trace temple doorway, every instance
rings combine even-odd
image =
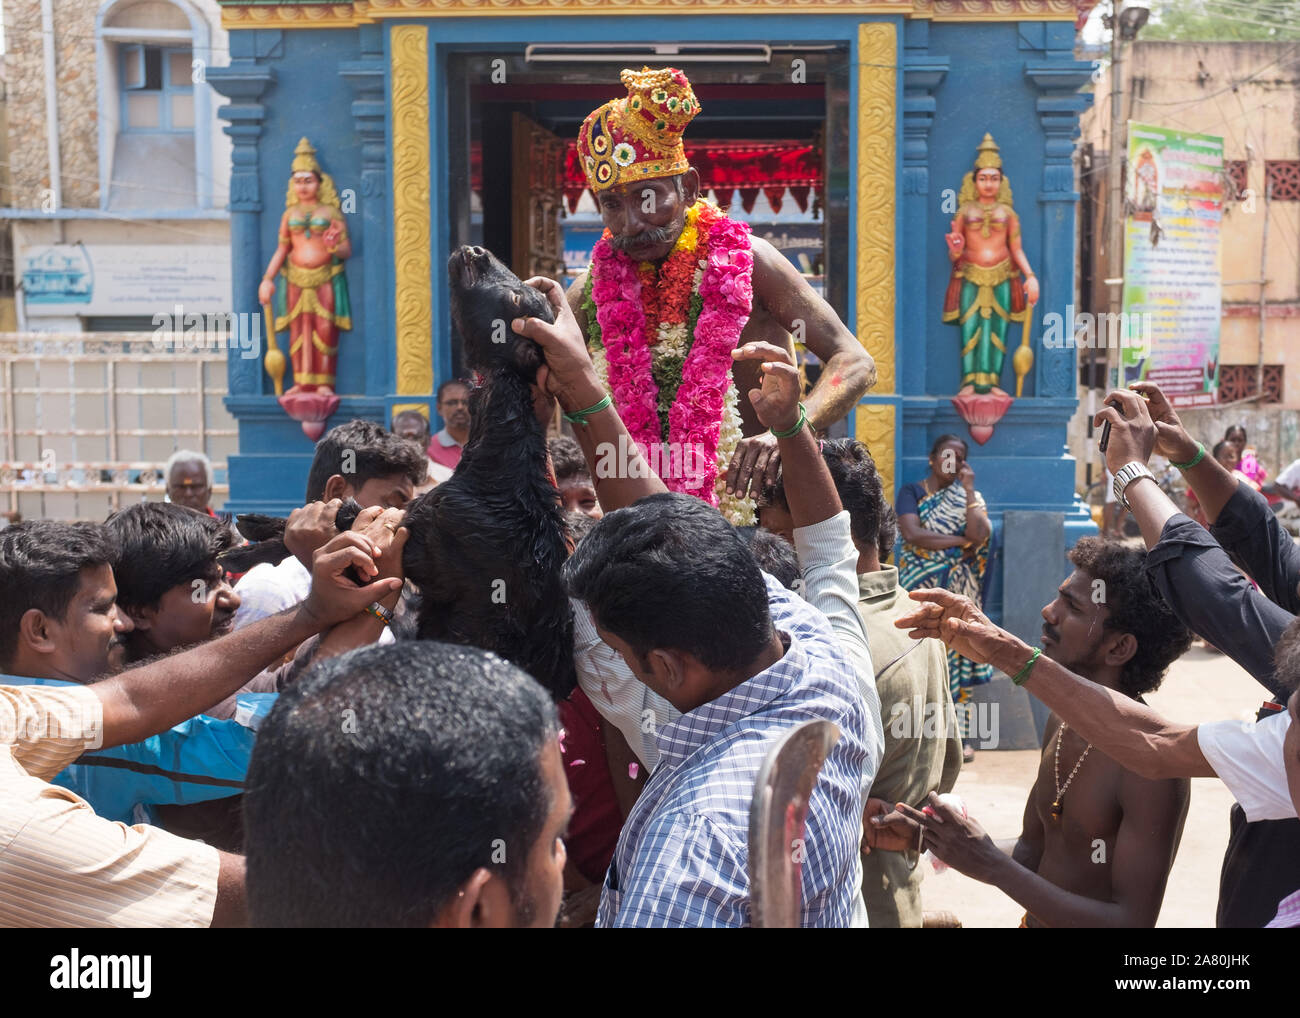
[[[625,93],[618,76],[622,67],[679,66],[686,72],[703,109],[686,131],[687,156],[700,173],[706,194],[783,253],[846,321],[849,290],[849,75],[847,47],[827,45],[783,47],[739,43],[692,52],[658,53],[654,47],[534,46],[508,57],[494,53],[453,53],[448,65],[449,131],[447,150],[452,246],[467,243],[486,245],[521,275],[538,272],[570,282],[585,269],[603,225],[577,160],[574,145],[581,121],[596,107]],[[453,367],[461,370],[460,350],[453,337]],[[805,365],[811,383],[819,367],[814,361]]]

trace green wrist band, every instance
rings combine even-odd
[[[1015,675],[1010,678],[1014,685],[1021,686],[1027,680],[1032,669],[1037,660],[1042,653],[1041,648],[1034,648],[1033,652],[1027,663]]]
[[[1179,463],[1170,461],[1172,466],[1182,471],[1188,470],[1198,464],[1204,457],[1206,453],[1206,449],[1204,445],[1198,441],[1197,444],[1197,453],[1191,460],[1186,463]]]
[[[805,405],[799,402],[799,417],[797,423],[787,431],[779,432],[774,429],[768,429],[772,434],[779,439],[783,439],[791,437],[795,435],[804,428],[808,420]]]
[[[586,418],[604,410],[612,405],[612,398],[607,394],[595,405],[583,410],[563,414],[564,419],[574,425],[589,426]]]

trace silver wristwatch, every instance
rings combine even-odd
[[[1127,512],[1131,509],[1124,493],[1126,489],[1132,482],[1141,477],[1149,477],[1155,480],[1154,476],[1144,463],[1140,461],[1131,461],[1125,465],[1113,475],[1113,485],[1112,489],[1116,499]]]

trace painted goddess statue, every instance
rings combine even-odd
[[[953,270],[944,300],[943,321],[955,324],[961,329],[961,387],[957,398],[989,393],[1010,403],[1010,398],[998,385],[1005,354],[1009,322],[1024,322],[1039,297],[1039,285],[1021,245],[1021,229],[1007,178],[1003,174],[999,148],[987,132],[978,148],[973,170],[965,175],[959,195],[959,209],[945,238]]]
[[[271,259],[257,293],[263,307],[275,301],[274,330],[289,330],[294,384],[287,395],[316,392],[326,396],[333,395],[340,330],[351,330],[350,310],[343,262],[351,255],[351,245],[332,178],[322,172],[310,142],[303,136],[296,148],[276,252]],[[277,294],[276,274],[284,276],[285,284]]]

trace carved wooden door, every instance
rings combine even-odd
[[[514,113],[512,120],[512,235],[511,268],[522,280],[537,275],[561,280],[564,274],[564,246],[561,222],[566,142],[520,113]]]

